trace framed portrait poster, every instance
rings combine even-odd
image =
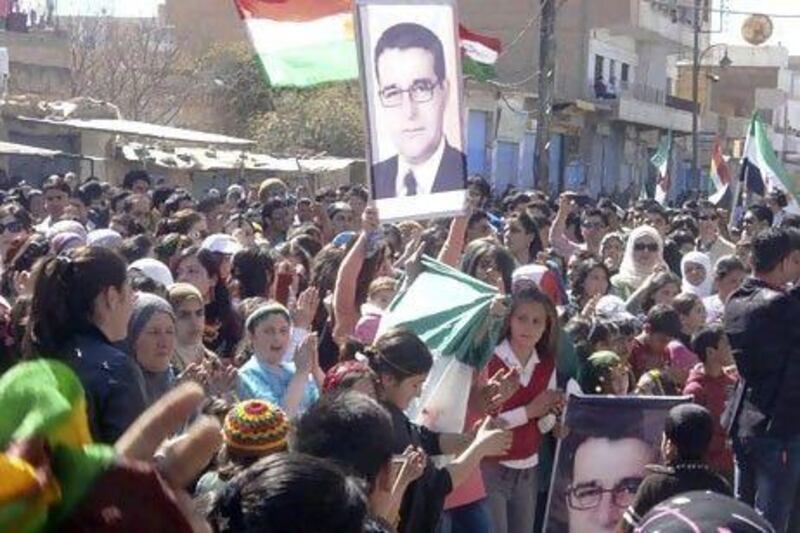
[[[613,532],[636,493],[646,474],[646,465],[661,463],[660,448],[666,417],[670,409],[679,404],[691,402],[691,397],[602,396],[569,395],[563,421],[568,430],[566,437],[558,442],[545,519],[545,533],[609,533]]]
[[[466,194],[466,164],[463,122],[463,101],[456,0],[356,0],[355,9],[362,86],[364,93],[367,139],[367,163],[371,193],[384,221],[456,215],[463,212]]]

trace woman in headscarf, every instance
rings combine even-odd
[[[710,296],[713,288],[713,277],[710,258],[706,254],[697,251],[693,251],[686,254],[681,261],[681,270],[682,280],[681,291],[685,293],[694,294],[702,298]]]
[[[170,365],[175,349],[175,318],[173,309],[168,302],[156,295],[145,293],[138,293],[128,326],[128,341],[131,353],[143,372],[148,404],[152,404],[175,385],[176,377]]]
[[[620,297],[627,300],[630,296],[656,269],[660,265],[664,265],[663,254],[663,242],[657,230],[650,226],[640,226],[632,231],[626,243],[625,252],[618,274],[612,277],[611,282],[615,290]]]

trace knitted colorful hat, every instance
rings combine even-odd
[[[278,407],[268,402],[261,400],[248,400],[236,404],[226,415],[223,428],[223,438],[229,451],[237,454],[263,456],[276,452],[285,451],[287,444],[286,440],[289,427],[285,413]]]

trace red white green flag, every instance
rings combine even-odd
[[[246,25],[253,45],[268,75],[272,86],[289,86],[302,87],[327,82],[358,78],[358,65],[351,0],[233,0]]]
[[[500,39],[490,37],[473,32],[460,24],[459,29],[460,44],[462,51],[462,67],[465,75],[476,79],[480,81],[485,81],[496,78],[494,66],[498,59],[502,48]]]
[[[358,78],[358,62],[355,40],[354,22],[352,14],[352,0],[234,0],[234,4],[247,27],[252,43],[268,75],[272,86],[287,86],[304,87],[326,82],[354,79]],[[465,75],[484,81],[495,77],[494,67],[501,49],[501,40],[478,34],[460,25],[459,32]]]

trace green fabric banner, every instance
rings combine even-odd
[[[446,265],[427,257],[422,257],[423,270],[411,284],[405,285],[394,299],[382,321],[380,332],[394,326],[402,326],[416,333],[431,350],[445,357],[452,357],[479,370],[487,363],[497,342],[503,321],[490,319],[489,309],[494,298],[500,294],[495,288]]]

